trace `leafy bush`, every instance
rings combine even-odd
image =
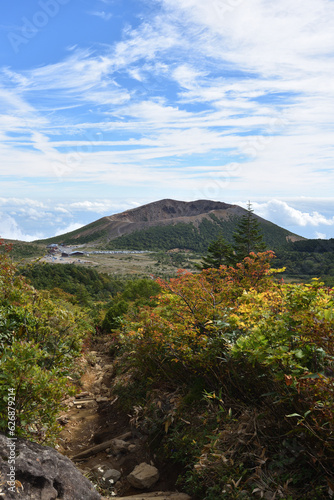
[[[281,285],[277,284],[269,290],[259,293],[254,290],[243,294],[237,311],[236,322],[243,334],[238,340],[233,349],[234,354],[240,353],[247,356],[250,361],[255,361],[271,367],[282,380],[285,375],[301,375],[307,371],[320,372],[331,368],[333,357],[333,349],[331,335],[334,325],[331,315],[333,304],[330,292],[315,279],[312,284],[302,285]]]
[[[184,370],[195,373],[199,371],[211,377],[213,367],[219,359],[228,353],[230,344],[238,333],[228,318],[231,309],[244,290],[256,287],[261,290],[264,286],[269,286],[269,277],[270,261],[273,257],[273,252],[265,252],[261,254],[252,254],[234,268],[222,266],[218,269],[205,269],[199,275],[180,270],[177,278],[173,278],[168,282],[161,279],[157,280],[164,292],[159,298],[157,307],[139,309],[138,314],[132,314],[129,325],[123,337],[123,342],[130,350],[134,350],[136,361],[141,368],[147,372],[163,369],[164,373],[174,379],[176,374],[181,375]]]
[[[270,265],[272,251],[251,255],[234,267],[221,266],[217,269],[207,269],[198,274],[180,271],[177,277],[167,281],[157,280],[162,289],[155,304],[129,311],[120,336],[120,340],[131,368],[136,369],[138,379],[150,380],[154,387],[165,388],[165,394],[152,404],[152,386],[146,397],[146,406],[140,403],[142,423],[155,417],[165,431],[159,434],[167,453],[182,465],[187,464],[187,471],[180,479],[180,484],[203,499],[252,498],[255,493],[268,498],[310,499],[324,498],[329,484],[333,484],[332,472],[334,461],[334,292],[315,279],[311,284],[290,285],[273,280]],[[199,377],[203,384],[203,396],[208,409],[199,408],[190,395]],[[180,395],[183,399],[175,409],[164,403],[167,392]],[[189,454],[191,443],[196,456]]]
[[[123,315],[127,312],[128,308],[128,303],[123,300],[118,300],[120,301],[115,300],[115,302],[111,305],[107,311],[104,319],[102,323],[102,330],[105,332],[109,332],[120,327]]]
[[[16,434],[39,440],[52,441],[57,431],[56,418],[63,398],[70,390],[68,379],[74,368],[74,361],[81,353],[82,341],[91,330],[91,326],[85,314],[76,306],[62,299],[51,299],[48,292],[38,292],[27,283],[22,276],[17,275],[17,270],[10,259],[9,248],[0,254],[0,347],[1,378],[0,391],[0,430],[7,433],[7,405],[9,390],[13,390],[16,398]]]
[[[56,419],[59,412],[61,399],[70,392],[69,382],[67,378],[58,368],[46,369],[48,362],[48,353],[32,342],[23,341],[19,342],[14,341],[11,346],[4,349],[1,356],[0,391],[0,397],[3,402],[1,406],[8,402],[9,389],[14,389],[16,418],[16,434],[43,441],[56,435],[57,429]],[[1,418],[0,423],[1,429],[6,433],[8,423],[5,409],[1,407]]]
[[[121,327],[122,321],[124,316],[127,312],[131,304],[132,310],[137,310],[138,307],[145,305],[150,305],[154,304],[154,297],[157,296],[161,289],[159,284],[152,280],[143,278],[139,279],[129,280],[125,286],[124,291],[116,296],[109,306],[101,326],[103,331],[107,333]]]

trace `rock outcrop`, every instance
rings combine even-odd
[[[54,500],[58,499],[67,500],[99,500],[102,499],[88,479],[84,477],[70,460],[52,448],[22,439],[12,440],[0,433],[0,498],[10,499],[39,500]]]

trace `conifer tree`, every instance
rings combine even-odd
[[[207,256],[203,258],[202,262],[198,267],[201,269],[215,268],[218,269],[222,265],[228,265],[232,263],[233,259],[233,249],[231,245],[220,235],[218,239],[212,242],[209,246],[207,252]]]
[[[248,202],[247,209],[247,213],[241,217],[238,223],[236,231],[233,235],[234,243],[233,247],[234,251],[234,259],[235,263],[240,262],[252,252],[260,252],[265,250],[266,246],[263,240],[263,236],[260,229],[260,224],[254,216],[250,201]]]

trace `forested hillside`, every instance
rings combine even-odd
[[[296,281],[308,281],[314,277],[320,277],[328,286],[334,286],[334,239],[327,240],[311,239],[308,240],[290,242],[286,249],[277,249],[276,253],[277,257],[277,264],[281,267],[285,266],[286,270],[283,276]]]
[[[213,214],[210,214],[210,220],[206,219],[202,220],[197,227],[189,223],[180,223],[173,225],[162,225],[153,227],[116,238],[108,243],[107,248],[112,249],[156,250],[168,250],[176,248],[188,249],[200,253],[206,252],[210,242],[222,234],[227,241],[231,242],[233,238],[233,234],[240,219],[241,218],[237,217],[222,221]],[[289,232],[271,223],[267,222],[260,224],[264,240],[268,248],[273,249],[287,248]]]
[[[77,297],[78,301],[84,303],[88,301],[106,301],[123,289],[125,285],[124,279],[120,278],[115,278],[103,273],[99,273],[95,270],[84,267],[80,267],[74,264],[70,264],[54,265],[49,263],[37,264],[26,266],[20,269],[20,273],[27,278],[28,278],[35,288],[41,290],[51,290],[58,288]]]

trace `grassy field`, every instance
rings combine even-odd
[[[59,265],[67,263],[71,263],[81,266],[93,268],[102,273],[106,273],[112,275],[134,275],[142,277],[146,277],[151,275],[167,277],[175,275],[177,269],[182,268],[190,270],[194,270],[194,263],[200,261],[197,255],[180,252],[170,254],[167,252],[128,254],[91,254],[97,248],[87,245],[81,245],[61,249],[69,253],[73,250],[83,251],[86,255],[62,257],[61,252],[53,254],[48,253],[46,245],[21,242],[13,245],[12,256],[14,261],[21,264],[29,264],[37,261],[41,263],[45,262]]]
[[[156,268],[156,259],[150,254],[142,254],[126,255],[118,254],[114,255],[106,254],[96,254],[79,257],[61,258],[57,256],[53,259],[49,256],[45,256],[42,261],[56,264],[69,263],[73,263],[82,266],[95,268],[98,272],[112,274],[133,274],[146,275],[152,273]]]

